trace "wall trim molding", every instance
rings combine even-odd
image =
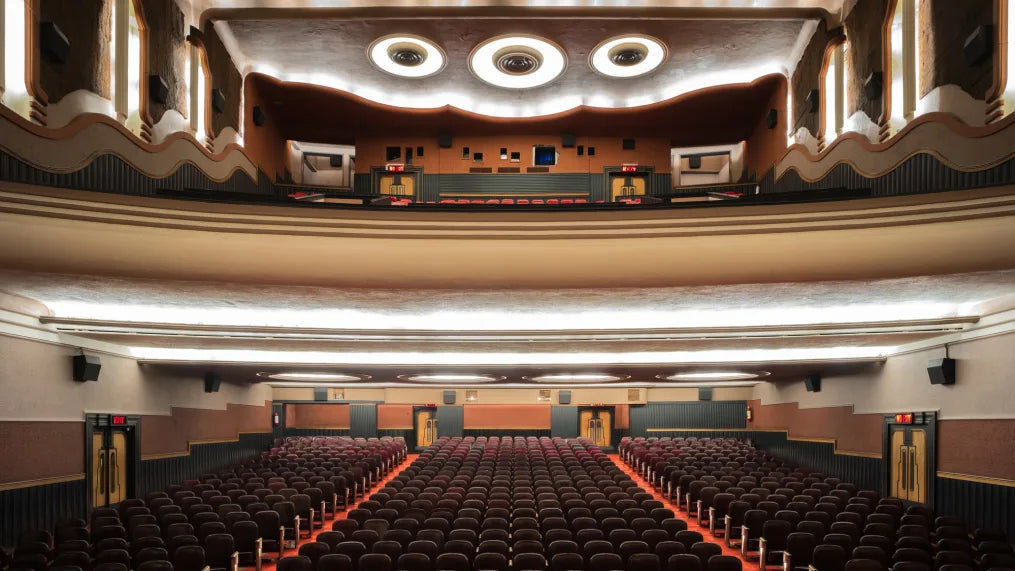
[[[645,430],[650,433],[657,432],[750,432],[781,433],[786,434],[787,441],[817,443],[833,445],[833,454],[840,455],[863,457],[878,459],[882,458],[881,453],[873,453],[857,451],[842,450],[838,449],[836,439],[827,438],[805,437],[799,437],[789,436],[789,429],[768,428],[656,428],[649,428]]]
[[[232,439],[187,440],[187,451],[170,452],[150,454],[141,454],[141,460],[143,461],[179,457],[183,457],[191,455],[193,446],[207,444],[232,443],[239,442],[241,436],[247,434],[274,434],[270,429],[265,431],[244,431],[238,432],[237,437]]]
[[[31,487],[45,485],[81,480],[85,479],[86,474],[84,473],[70,475],[58,476],[13,482],[0,483],[0,491],[4,491]]]
[[[951,472],[937,471],[936,473],[937,477],[958,480],[974,482],[1007,487],[1015,487],[1015,480],[1006,479],[972,475]]]

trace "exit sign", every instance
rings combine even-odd
[[[126,416],[112,416],[110,421],[111,425],[126,425],[127,421]]]
[[[913,413],[900,413],[895,415],[895,422],[898,424],[913,424]]]

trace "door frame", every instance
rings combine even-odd
[[[424,196],[424,170],[422,166],[415,166],[406,164],[402,173],[393,173],[405,176],[412,176],[414,180],[414,193],[410,196],[402,196],[402,198],[411,198],[415,201],[422,201]],[[384,175],[389,174],[385,167],[371,167],[370,174],[370,194],[382,196],[396,196],[394,195],[381,195],[379,187],[380,178]]]
[[[412,449],[415,450],[418,446],[416,443],[418,442],[417,419],[417,415],[420,410],[429,410],[433,411],[433,417],[437,418],[438,406],[413,405],[412,410],[412,427],[410,433],[407,438],[407,442],[412,442]],[[439,430],[439,422],[438,424],[438,432]]]
[[[124,431],[128,448],[127,476],[126,481],[128,488],[126,494],[127,498],[135,498],[140,487],[141,461],[140,447],[141,441],[141,415],[123,415],[88,413],[85,419],[85,447],[86,505],[88,510],[92,510],[94,484],[92,475],[91,462],[93,451],[93,437],[96,432],[104,432],[108,435],[112,430],[129,429]],[[119,425],[112,425],[112,416],[126,416],[125,424]]]
[[[937,411],[928,411],[924,412],[913,412],[913,422],[909,424],[895,423],[895,414],[887,414],[883,416],[881,487],[880,493],[885,497],[890,497],[891,485],[891,432],[894,427],[912,427],[921,428],[927,431],[926,470],[927,474],[925,481],[927,501],[926,505],[933,509],[935,505],[936,473],[937,473],[936,450],[937,441],[936,437]],[[916,504],[907,500],[902,500],[906,504]]]
[[[639,165],[637,169],[633,174],[636,176],[645,176],[645,196],[653,196],[657,194],[659,190],[654,187],[655,174],[655,170],[654,166],[645,166]],[[611,176],[615,174],[622,174],[622,166],[607,166],[603,168],[604,181],[603,188],[605,193],[604,198],[607,202],[611,202],[612,191]]]
[[[590,411],[607,410],[611,413],[610,440],[611,445],[606,448],[616,449],[618,445],[616,435],[616,431],[615,427],[616,421],[616,405],[579,405],[577,408],[577,433],[580,438],[582,433],[581,416],[583,411]]]

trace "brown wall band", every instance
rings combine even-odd
[[[508,404],[474,405],[466,404],[464,408],[464,413],[463,425],[465,429],[549,429],[551,425],[551,405],[512,405]]]

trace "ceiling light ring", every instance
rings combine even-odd
[[[669,50],[664,42],[655,37],[642,34],[626,34],[608,38],[595,46],[589,53],[588,63],[591,69],[600,75],[612,79],[628,79],[647,75],[658,70],[669,57]]]
[[[523,376],[523,380],[532,382],[554,384],[581,383],[587,383],[606,384],[626,381],[630,379],[632,375],[611,374],[601,373],[574,373],[574,374],[562,373],[558,374],[550,373],[541,375]]]
[[[506,380],[507,376],[480,373],[472,374],[458,374],[426,373],[413,373],[409,374],[396,375],[398,380],[415,383],[434,384],[451,384],[456,385],[479,384],[496,383]]]
[[[369,44],[366,50],[367,59],[373,67],[387,74],[406,79],[421,79],[431,77],[444,70],[448,61],[447,55],[441,47],[429,39],[413,34],[389,34],[378,38]]]
[[[675,382],[705,382],[728,381],[742,381],[755,380],[770,376],[772,372],[766,371],[718,371],[698,370],[696,371],[687,371],[668,374],[659,374],[654,377],[660,380]]]
[[[529,34],[505,34],[489,38],[476,45],[469,54],[467,61],[469,71],[478,79],[492,86],[516,90],[523,90],[546,86],[562,76],[568,65],[567,53],[557,44],[545,38]],[[517,69],[512,70],[510,66],[504,67],[507,62],[520,64]]]
[[[257,377],[269,379],[288,381],[321,382],[363,382],[372,379],[372,375],[347,373],[331,373],[316,371],[309,371],[305,372],[297,371],[276,372],[264,371],[256,373]]]

